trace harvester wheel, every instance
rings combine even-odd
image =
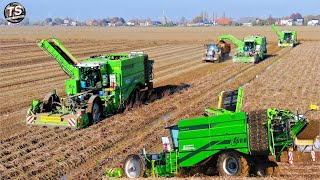
[[[218,58],[218,63],[221,63],[222,61],[222,57],[223,59],[222,55],[218,55],[217,60]]]
[[[98,122],[99,122],[101,116],[102,108],[100,97],[95,95],[96,96],[92,96],[89,98],[87,110],[89,116],[90,122],[90,124],[94,124]]]
[[[43,102],[43,112],[50,112],[54,110],[56,110],[56,108],[58,104],[59,102],[60,104],[60,98],[54,93],[49,93],[44,97]]]
[[[136,86],[132,92],[129,98],[129,101],[127,103],[127,107],[125,108],[130,109],[136,106],[139,106],[141,102],[140,95],[140,87],[138,86]]]
[[[141,105],[141,96],[140,87],[138,86],[137,85],[134,91],[134,96],[133,107],[136,107]]]
[[[263,164],[259,164],[255,165],[255,174],[260,177],[268,177],[266,176],[279,177],[280,175],[280,169],[277,163],[272,161],[268,162],[267,162]]]
[[[254,63],[258,63],[260,58],[259,59],[259,55],[257,54],[255,54],[254,57]]]
[[[128,156],[127,157],[124,161],[123,166],[123,170],[125,177],[130,178],[136,178],[143,177],[146,169],[145,163],[143,158],[139,155],[135,154],[132,154]]]
[[[268,166],[266,170],[266,176],[268,176],[279,177],[280,175],[280,168],[276,162],[270,161],[268,164]]]
[[[219,175],[224,176],[239,176],[244,177],[248,175],[249,173],[249,166],[247,161],[246,158],[237,152],[233,151],[228,151],[230,152],[225,152],[221,154],[220,155],[218,158],[217,165],[217,169],[219,173]]]

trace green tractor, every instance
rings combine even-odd
[[[152,90],[153,86],[152,80],[153,76],[153,61],[148,59],[148,56],[142,52],[133,52],[126,54],[112,54],[93,56],[81,62],[77,61],[71,54],[57,39],[53,39],[38,41],[38,46],[57,61],[61,68],[70,78],[66,80],[66,91],[67,97],[63,98],[59,97],[55,90],[45,96],[43,100],[34,100],[27,112],[26,123],[29,126],[37,126],[56,127],[76,129],[82,128],[92,124],[97,123],[100,119],[124,110],[126,108],[131,108],[139,103],[140,99],[141,91],[148,91]]]
[[[308,121],[303,115],[295,114],[286,110],[272,109],[268,109],[250,112],[241,112],[243,90],[240,88],[236,91],[220,92],[219,99],[218,108],[207,108],[203,117],[183,120],[179,120],[178,125],[167,127],[170,132],[171,140],[167,137],[162,137],[163,151],[155,154],[149,154],[144,151],[140,154],[131,154],[123,161],[123,175],[129,178],[150,177],[172,177],[178,175],[192,175],[195,173],[202,173],[207,175],[218,174],[224,176],[247,176],[252,173],[261,176],[279,176],[279,168],[275,160],[280,160],[280,156],[283,151],[293,146],[294,140],[299,133],[308,125]],[[106,176],[111,176],[108,172]],[[316,109],[313,105],[312,110]]]
[[[276,33],[278,36],[279,37],[278,44],[279,47],[293,47],[297,45],[298,43],[297,36],[297,32],[293,30],[285,30],[281,32],[278,29],[273,23],[271,26],[271,27]]]
[[[233,57],[233,62],[244,62],[257,63],[262,60],[264,59],[264,54],[267,53],[267,44],[266,37],[264,36],[251,36],[245,37],[242,41],[238,39],[231,35],[223,35],[218,37],[220,40],[224,40],[228,39],[234,44],[238,47],[237,51]]]

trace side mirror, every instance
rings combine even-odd
[[[315,110],[319,110],[319,106],[312,104],[310,106],[310,110],[313,111]]]

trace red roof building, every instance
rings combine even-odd
[[[216,22],[220,25],[228,25],[233,21],[229,18],[218,18],[220,19],[216,19]]]

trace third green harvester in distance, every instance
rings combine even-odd
[[[56,127],[78,129],[97,122],[103,117],[122,111],[126,108],[130,108],[140,101],[140,92],[144,90],[149,92],[153,88],[152,79],[153,61],[148,59],[148,56],[142,52],[132,52],[128,54],[112,54],[93,56],[79,63],[71,54],[57,39],[53,39],[38,41],[38,46],[57,61],[61,68],[70,78],[66,80],[65,84],[67,97],[61,99],[54,91],[45,96],[43,100],[34,100],[27,113],[26,122],[28,126],[39,126]]]
[[[272,109],[268,109],[251,112],[241,112],[242,96],[242,89],[239,90],[220,93],[218,107],[217,109],[207,108],[204,116],[192,119],[180,120],[177,125],[167,127],[170,131],[173,148],[170,145],[169,141],[163,136],[163,142],[164,148],[163,152],[156,154],[148,154],[146,153],[129,155],[124,162],[123,167],[123,174],[127,177],[131,178],[144,177],[172,177],[179,173],[188,175],[192,175],[192,171],[210,175],[215,172],[224,176],[246,176],[251,172],[261,176],[279,176],[279,168],[275,160],[279,160],[282,151],[292,146],[295,138],[307,125],[308,121],[303,115],[295,114],[286,110]],[[311,106],[313,111],[318,107]]]
[[[258,63],[259,61],[264,59],[264,54],[267,53],[267,44],[266,37],[264,36],[249,36],[245,37],[242,41],[238,39],[231,35],[221,35],[223,36],[219,36],[219,40],[224,40],[229,39],[234,44],[238,47],[237,51],[233,57],[233,62],[241,62]]]
[[[281,33],[278,29],[273,23],[271,26],[271,27],[276,33],[278,36],[279,37],[278,44],[279,47],[293,47],[297,45],[298,43],[297,36],[297,32],[293,30],[283,30]]]

